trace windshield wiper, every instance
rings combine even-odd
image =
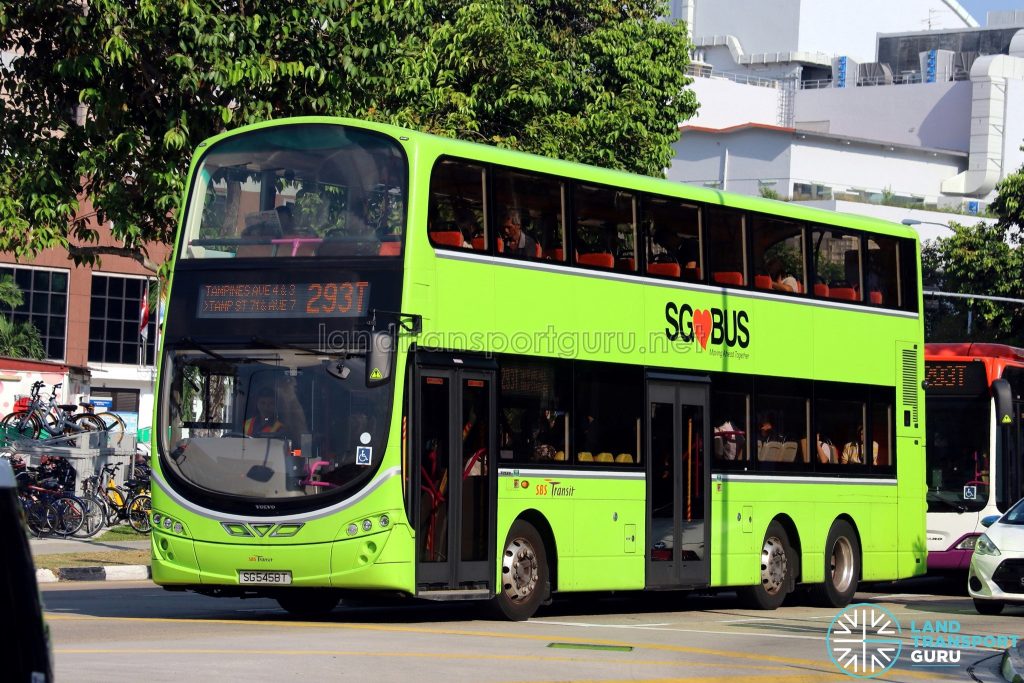
[[[199,351],[217,360],[228,362],[229,359],[200,344],[191,338],[184,338],[180,340],[179,344]],[[248,359],[238,359],[244,362],[248,362]]]

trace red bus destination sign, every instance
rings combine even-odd
[[[269,284],[208,284],[200,286],[196,316],[200,318],[297,318],[320,317],[354,317],[366,315],[371,285],[366,281],[338,281],[332,282]]]

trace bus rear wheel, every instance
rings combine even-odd
[[[793,587],[796,563],[795,552],[791,546],[785,528],[776,521],[772,521],[767,528],[762,547],[760,561],[759,584],[742,588],[739,592],[742,600],[755,609],[773,610],[779,607]]]
[[[547,597],[550,589],[546,550],[541,536],[531,524],[521,519],[514,522],[509,532],[502,556],[501,588],[494,600],[494,605],[501,616],[510,620],[519,621],[526,620],[534,614]]]
[[[332,590],[304,589],[293,589],[281,593],[276,596],[279,606],[293,616],[304,618],[314,618],[326,616],[339,604],[340,596]]]
[[[835,520],[829,532],[824,551],[824,583],[814,588],[815,602],[827,607],[842,608],[849,604],[857,590],[861,568],[861,553],[857,536],[852,526],[846,520]]]

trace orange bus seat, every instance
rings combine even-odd
[[[813,291],[816,296],[827,297],[829,296],[829,289],[828,285],[821,283],[816,283],[813,287]]]
[[[859,298],[855,289],[851,287],[832,287],[829,291],[829,297],[832,298],[853,301],[857,301]]]
[[[676,278],[681,277],[681,266],[677,263],[648,263],[647,270],[648,274],[666,276]]]
[[[772,284],[771,277],[767,275],[755,275],[755,287],[762,289],[772,289]]]
[[[743,284],[743,274],[738,271],[721,271],[713,273],[713,279],[715,283],[742,286]]]
[[[576,261],[581,265],[596,266],[606,268],[614,268],[615,264],[614,256],[610,253],[604,252],[591,253],[579,254]]]
[[[881,291],[874,290],[869,292],[869,300],[871,304],[881,305],[883,302],[883,297]]]
[[[548,259],[559,262],[564,262],[565,258],[564,249],[562,248],[553,248],[547,250],[545,255]]]
[[[624,258],[622,259],[617,259],[616,264],[616,268],[619,270],[624,270],[632,272],[636,270],[634,258]]]
[[[482,236],[478,236],[471,239],[473,240],[471,242],[473,250],[479,250],[481,251],[486,249],[486,239]]]
[[[439,245],[457,247],[462,247],[464,242],[462,232],[455,230],[453,231],[437,231],[428,233],[431,240],[435,245]]]

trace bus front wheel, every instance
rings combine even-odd
[[[852,526],[846,520],[835,520],[829,532],[824,551],[824,583],[815,587],[816,602],[826,607],[841,608],[849,604],[857,590],[861,571],[860,564],[861,553],[857,536]]]
[[[739,591],[742,599],[754,609],[773,610],[779,607],[793,587],[796,563],[795,552],[789,542],[788,536],[783,526],[776,521],[772,521],[767,528],[762,547],[760,558],[759,584],[743,588]]]
[[[277,601],[282,609],[294,616],[302,618],[313,618],[326,616],[338,605],[340,598],[336,593],[330,590],[304,589],[291,589],[276,596]]]
[[[501,580],[500,590],[494,600],[498,612],[505,618],[516,621],[526,620],[534,614],[547,597],[550,589],[546,550],[541,536],[531,524],[521,519],[514,522],[509,532],[502,555]]]

